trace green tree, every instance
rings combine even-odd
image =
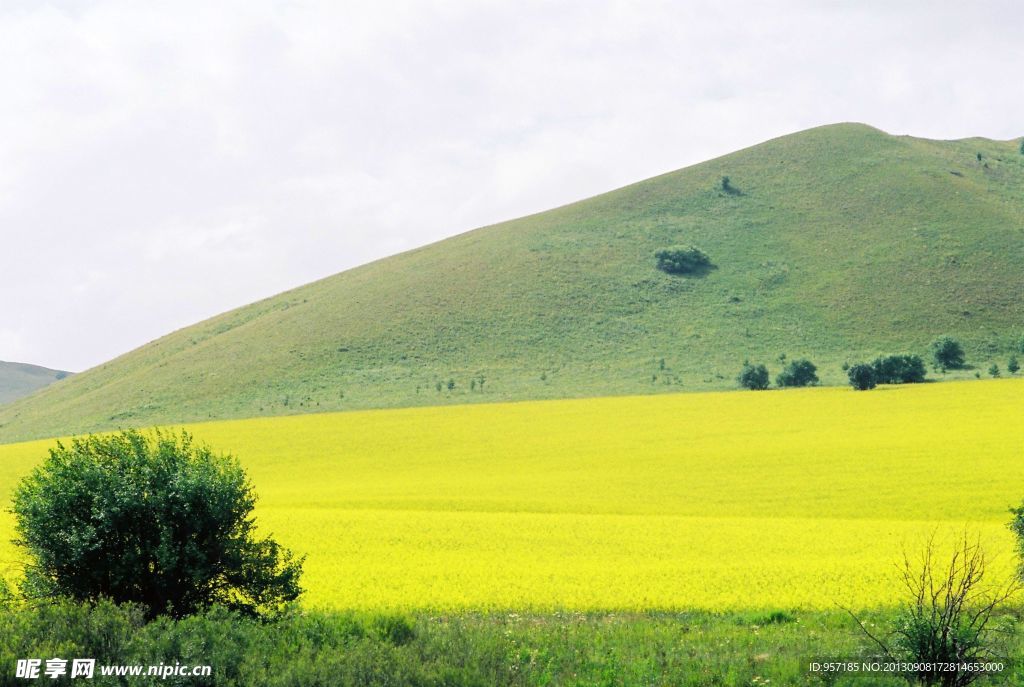
[[[847,372],[850,383],[853,388],[857,390],[869,390],[875,388],[877,383],[875,377],[874,371],[871,365],[861,363],[850,366]]]
[[[818,383],[819,380],[816,374],[816,366],[808,360],[802,359],[796,359],[789,362],[782,372],[777,376],[776,381],[777,386],[782,387],[802,387]]]
[[[1000,376],[1000,370],[997,364],[993,363],[989,368],[988,371],[991,376],[995,378]]]
[[[963,349],[958,341],[948,336],[943,336],[936,340],[931,345],[932,356],[934,363],[937,368],[942,370],[963,368],[965,362]]]
[[[49,453],[49,458],[18,484],[14,496],[17,542],[28,553],[25,588],[31,596],[66,596],[79,601],[95,601],[102,598],[143,605],[151,618],[164,612],[179,618],[216,603],[253,615],[274,615],[299,596],[303,560],[269,538],[256,539],[252,512],[257,497],[237,459],[195,444],[189,434],[127,432],[73,439],[69,447],[59,442]]]
[[[768,388],[769,384],[769,374],[767,369],[763,364],[753,365],[746,360],[737,379],[738,383],[744,388],[752,390],[764,390]]]
[[[1017,357],[1015,355],[1011,355],[1007,363],[1007,369],[1010,374],[1015,374],[1019,371],[1020,367]]]

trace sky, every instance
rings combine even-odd
[[[345,269],[491,223],[555,207],[801,129],[843,121],[862,121],[892,133],[945,139],[978,136],[1007,140],[1024,135],[1024,3],[1009,1],[908,2],[863,0],[802,2],[516,1],[220,2],[0,1],[0,358],[80,372],[188,324]]]

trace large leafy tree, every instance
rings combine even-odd
[[[124,432],[117,434],[74,439],[68,446],[58,442],[48,459],[20,483],[13,498],[19,545],[25,548],[31,561],[26,573],[26,590],[36,596],[65,596],[85,602],[105,598],[144,605],[150,617],[165,613],[179,617],[216,603],[256,615],[273,615],[299,596],[302,561],[269,538],[257,538],[252,512],[257,497],[238,460],[195,443],[189,434]]]

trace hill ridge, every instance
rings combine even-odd
[[[842,383],[841,364],[885,352],[923,352],[932,338],[947,333],[963,339],[971,362],[981,363],[1007,356],[1024,329],[1024,193],[1024,159],[1015,142],[972,139],[941,141],[890,135],[866,124],[844,123],[812,128],[533,215],[476,229],[306,284],[189,326],[0,410],[0,441],[148,424],[363,408],[730,388],[743,358],[765,362],[777,373],[783,354],[817,361],[825,383]],[[655,268],[654,251],[676,243],[697,244],[717,268],[700,277],[667,275]]]

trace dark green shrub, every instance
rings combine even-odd
[[[936,367],[941,370],[954,369],[959,369],[963,367],[965,362],[964,353],[962,348],[958,341],[948,336],[943,336],[933,342],[931,346],[933,361]]]
[[[762,625],[784,624],[797,622],[797,617],[791,613],[779,610],[775,610],[758,618],[755,624]]]
[[[802,359],[797,359],[789,362],[784,370],[777,376],[776,381],[777,386],[782,387],[803,387],[814,384],[818,384],[819,380],[816,374],[816,366],[808,360]]]
[[[1020,370],[1020,366],[1017,358],[1015,355],[1011,355],[1007,363],[1007,368],[1008,372],[1012,374],[1016,374]]]
[[[988,373],[994,378],[1000,377],[1000,369],[997,364],[993,363],[988,369]]]
[[[402,615],[387,614],[375,616],[371,623],[371,630],[376,637],[397,646],[402,646],[412,641],[415,637],[415,631],[410,621]]]
[[[764,390],[768,388],[769,384],[769,374],[767,369],[763,364],[753,365],[748,362],[745,362],[737,380],[741,387],[752,390]]]
[[[704,252],[694,246],[680,245],[660,250],[655,253],[658,269],[670,274],[688,274],[698,272],[710,266],[710,259]]]
[[[861,363],[850,366],[848,370],[848,376],[851,386],[857,390],[869,390],[875,388],[876,383],[874,371],[871,365]]]
[[[30,596],[47,597],[66,596],[79,601],[104,599],[141,605],[150,617],[165,613],[180,617],[217,603],[254,615],[276,614],[299,596],[302,562],[270,538],[256,539],[252,511],[257,497],[237,459],[194,444],[190,435],[127,431],[112,435],[73,439],[69,447],[58,442],[48,459],[19,484],[13,497],[18,543],[29,556],[24,587]]]
[[[883,384],[918,383],[925,381],[926,369],[925,364],[921,356],[907,354],[893,355],[878,358],[871,364],[874,372],[876,383]]]
[[[722,176],[720,182],[721,190],[727,194],[732,195],[742,195],[742,193],[739,189],[732,185],[731,179],[727,176]]]

